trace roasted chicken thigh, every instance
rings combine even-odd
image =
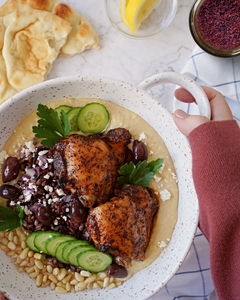
[[[61,140],[54,145],[53,152],[54,161],[53,163],[55,172],[59,179],[59,184],[66,190],[70,190],[72,194],[76,194],[85,207],[91,208],[93,205],[105,202],[113,196],[113,192],[117,185],[118,170],[125,163],[128,156],[129,150],[127,146],[131,140],[131,135],[128,130],[122,128],[118,128],[109,131],[106,135],[97,134],[85,136],[76,134],[71,135],[67,138]]]
[[[116,196],[111,199],[110,201],[100,205],[93,209],[91,209],[86,223],[87,229],[96,247],[103,252],[113,255],[117,263],[126,267],[131,266],[131,260],[144,260],[146,250],[148,246],[154,220],[158,207],[158,201],[154,192],[152,189],[136,185],[132,185],[124,190],[119,190],[115,192]]]

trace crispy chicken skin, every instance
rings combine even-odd
[[[127,129],[120,128],[110,130],[106,135],[92,135],[84,136],[76,134],[71,135],[67,138],[61,140],[54,145],[53,150],[53,155],[54,159],[53,163],[55,172],[59,179],[59,184],[66,190],[70,190],[72,194],[76,194],[85,207],[91,208],[93,205],[105,202],[113,196],[114,189],[117,187],[117,183],[116,179],[118,175],[118,171],[122,165],[126,162],[129,150],[127,146],[131,140],[131,135]]]
[[[103,252],[113,255],[117,263],[126,267],[130,267],[132,259],[137,260],[144,260],[146,250],[149,243],[152,228],[154,220],[158,207],[158,201],[154,192],[152,189],[136,185],[132,185],[124,190],[115,191],[116,196],[112,198],[109,202],[102,204],[95,208],[90,210],[86,224],[88,232],[93,240],[96,247]]]

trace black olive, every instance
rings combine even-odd
[[[70,214],[71,214],[71,218],[74,224],[77,226],[85,221],[87,217],[87,212],[83,205],[79,202],[74,202],[71,207]]]
[[[20,168],[20,164],[18,158],[16,157],[9,156],[6,160],[3,166],[3,170],[2,177],[3,183],[5,183],[13,180],[16,179],[19,173]]]
[[[20,193],[18,188],[14,186],[5,184],[0,187],[0,196],[6,199],[13,199],[18,197]]]
[[[127,276],[128,274],[127,269],[124,267],[117,264],[114,264],[110,265],[107,269],[107,274],[112,277],[121,278],[123,278]]]
[[[140,141],[136,140],[134,140],[133,145],[132,156],[132,160],[135,165],[140,161],[148,160],[147,159],[148,155],[148,151],[146,145]]]
[[[55,217],[55,216],[51,209],[47,207],[43,206],[42,206],[38,208],[36,212],[36,217],[41,223],[45,225],[49,225],[54,221]]]

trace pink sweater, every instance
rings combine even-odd
[[[199,201],[200,211],[200,227],[210,244],[210,263],[212,276],[216,292],[219,300],[240,300],[240,129],[235,121],[231,120],[229,121],[217,121],[205,123],[192,131],[189,137],[189,141],[192,149],[193,159],[193,174],[194,182]]]

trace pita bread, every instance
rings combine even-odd
[[[9,84],[6,73],[6,67],[4,59],[2,55],[2,51],[4,39],[5,32],[6,28],[4,24],[3,19],[4,18],[0,17],[0,104],[1,104],[6,100],[18,92]]]
[[[68,5],[63,3],[56,0],[8,0],[4,5],[0,7],[0,16],[4,16],[9,14],[17,10],[35,9],[40,10],[51,12],[53,14],[58,16],[67,21],[72,25],[72,29],[69,35],[66,44],[62,48],[60,52],[59,56],[72,56],[78,53],[80,53],[87,49],[99,49],[99,42],[98,37],[95,31],[89,22],[82,16]]]
[[[0,45],[1,49],[0,58],[0,89],[1,103],[18,92],[28,87],[45,80],[47,75],[51,69],[53,62],[57,57],[61,48],[65,43],[71,28],[70,24],[55,15],[45,11],[29,9],[24,11],[16,11],[0,19]]]

